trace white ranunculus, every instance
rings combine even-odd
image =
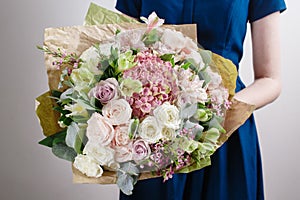
[[[169,128],[175,129],[175,130],[179,128],[180,122],[179,111],[177,107],[173,105],[172,106],[169,102],[165,102],[165,103],[155,109],[153,112],[154,117],[156,118],[161,127],[165,126]]]
[[[129,104],[126,100],[122,99],[116,99],[118,100],[113,100],[108,102],[107,104],[103,106],[102,111],[103,116],[113,125],[119,125],[128,123],[131,118],[132,110]]]
[[[151,143],[155,143],[156,142],[160,139],[162,138],[161,132],[161,128],[158,124],[155,117],[151,116],[148,116],[142,121],[139,127],[139,128],[138,132],[140,137],[147,142]]]
[[[96,143],[93,143],[89,141],[86,145],[83,151],[83,153],[95,159],[100,165],[104,165],[109,167],[116,166],[116,162],[114,158],[115,151],[112,148],[108,147],[102,146]]]
[[[73,164],[73,166],[84,174],[88,176],[89,177],[95,177],[97,178],[102,176],[103,172],[103,170],[100,165],[96,160],[89,156],[80,154],[81,155],[77,155]]]
[[[91,117],[87,122],[88,125],[87,128],[86,134],[90,142],[96,143],[103,146],[106,146],[110,144],[114,137],[114,129],[110,122],[100,114],[95,112],[96,113],[93,113]]]

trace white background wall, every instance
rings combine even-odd
[[[104,186],[100,185],[72,185],[71,168],[70,163],[54,157],[49,149],[37,144],[43,137],[34,112],[34,98],[47,90],[47,80],[46,73],[43,63],[43,55],[34,47],[43,43],[43,28],[50,27],[68,26],[82,24],[85,15],[89,5],[90,1],[71,0],[49,0],[43,1],[33,0],[21,1],[12,0],[8,1],[1,1],[0,6],[0,110],[1,116],[0,125],[1,129],[0,148],[0,199],[11,200],[17,200],[21,199],[36,200],[70,199],[75,200],[87,199],[92,200],[112,200],[117,199],[118,191],[115,185]],[[274,200],[280,200],[284,199],[293,200],[300,199],[300,162],[299,147],[300,135],[298,118],[300,114],[299,102],[300,70],[299,53],[300,37],[299,17],[300,3],[296,0],[287,0],[288,11],[282,15],[281,21],[282,43],[281,41],[282,60],[283,91],[281,97],[271,105],[255,112],[261,140],[264,166],[265,186],[267,199]],[[242,62],[242,76],[246,83],[250,83],[252,76],[251,67],[251,54],[249,37],[248,35],[245,47],[245,56]],[[94,2],[113,10],[116,1],[98,0]]]

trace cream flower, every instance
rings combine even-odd
[[[108,102],[107,104],[103,106],[102,111],[103,116],[113,125],[119,125],[128,123],[131,117],[132,111],[132,110],[129,104],[126,100],[122,99],[116,99],[118,100],[113,100]]]
[[[83,153],[95,159],[100,165],[104,165],[109,167],[116,168],[116,162],[114,158],[115,151],[112,148],[108,147],[102,146],[98,144],[90,142],[88,142],[85,147],[83,151]]]
[[[153,114],[156,119],[161,126],[162,127],[164,126],[175,130],[179,128],[180,120],[179,115],[179,111],[176,106],[172,105],[168,102],[165,102],[165,103],[158,107],[153,111]]]
[[[103,170],[100,165],[96,160],[89,156],[80,154],[81,155],[77,155],[73,164],[73,166],[84,174],[88,176],[89,177],[95,177],[97,178],[102,176],[103,172]]]
[[[146,142],[153,143],[157,142],[158,140],[162,138],[161,131],[161,129],[157,122],[155,117],[151,116],[148,116],[142,121],[139,127],[139,131],[138,132],[140,137],[146,141]]]
[[[162,136],[164,139],[171,140],[175,138],[176,137],[176,133],[174,129],[166,127],[165,125],[162,129]]]
[[[90,142],[96,143],[100,145],[106,146],[110,144],[114,137],[114,129],[113,127],[108,120],[104,118],[101,114],[94,112],[91,117],[87,122],[88,125],[87,128],[86,134]]]

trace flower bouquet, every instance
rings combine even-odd
[[[162,26],[164,21],[152,13],[148,19],[140,18],[147,24],[110,24],[106,25],[66,27],[46,30],[44,46],[39,48],[45,52],[45,60],[48,71],[50,91],[37,98],[37,113],[46,138],[39,143],[51,147],[54,154],[73,163],[74,181],[84,183],[116,183],[125,194],[131,194],[135,183],[140,179],[162,176],[164,181],[170,179],[174,173],[187,173],[210,165],[210,156],[225,142],[232,132],[242,124],[253,111],[253,107],[233,99],[237,73],[234,65],[229,61],[211,52],[199,48],[195,41],[175,29],[189,30],[194,29],[195,25],[171,26]]]

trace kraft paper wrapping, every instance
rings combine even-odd
[[[111,24],[92,26],[78,26],[55,28],[49,28],[45,30],[44,45],[55,51],[59,48],[64,50],[68,53],[75,53],[79,55],[93,44],[108,40],[114,35],[117,30],[125,30],[127,29],[142,28],[146,26],[142,24],[126,23],[124,24]],[[227,133],[222,135],[219,139],[219,145],[221,146],[237,128],[243,124],[251,114],[255,108],[254,106],[239,101],[233,98],[231,108],[226,113],[226,118],[224,124]],[[49,98],[50,92],[48,92],[37,98],[37,104],[36,111],[45,135],[48,136],[52,135],[59,131],[60,129],[57,123],[59,115],[55,113],[52,109],[56,102]],[[224,86],[228,89],[231,96],[234,96],[235,83],[237,75],[235,67],[230,60],[228,60],[216,54],[213,54],[213,64],[219,71],[222,75]],[[80,183],[112,184],[116,182],[116,172],[105,171],[102,177],[98,178],[90,178],[84,175],[73,167],[73,183]],[[61,71],[52,65],[53,58],[45,53],[45,64],[47,69],[49,89],[52,90],[57,90]],[[187,36],[193,39],[196,39],[196,25],[167,25],[166,27],[180,31]],[[139,179],[145,179],[157,177],[151,173],[142,173]]]

